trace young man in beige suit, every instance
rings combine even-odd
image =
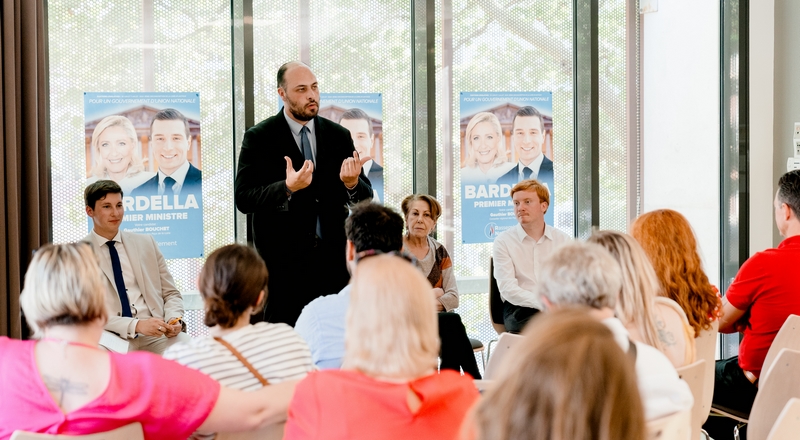
[[[86,187],[85,193],[86,213],[93,221],[93,229],[84,240],[92,246],[98,258],[99,265],[105,276],[106,294],[106,304],[109,318],[105,326],[106,333],[100,344],[113,351],[140,350],[161,354],[175,342],[190,340],[189,336],[181,331],[186,327],[181,320],[184,312],[182,297],[167,269],[164,258],[152,236],[119,231],[124,214],[121,187],[111,180],[100,180]]]

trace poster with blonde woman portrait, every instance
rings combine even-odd
[[[460,97],[461,192],[462,214],[462,237],[464,243],[479,243],[492,242],[499,233],[517,224],[510,194],[511,188],[522,179],[537,179],[550,190],[550,206],[554,206],[553,145],[552,92],[461,92]],[[545,215],[545,223],[553,225],[553,210],[549,208]]]
[[[203,255],[202,169],[199,94],[191,92],[183,93],[120,93],[84,92],[86,175],[86,185],[101,180],[112,180],[119,184],[123,192],[124,217],[121,230],[153,235],[165,258],[197,258]]]

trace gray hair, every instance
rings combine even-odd
[[[546,297],[552,304],[561,306],[574,305],[581,305],[599,309],[606,307],[614,309],[622,284],[622,279],[620,266],[608,252],[598,244],[574,241],[564,245],[559,248],[543,263],[537,284],[537,293],[541,296]]]

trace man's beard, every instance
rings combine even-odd
[[[289,110],[295,119],[303,121],[308,121],[312,119],[318,115],[319,106],[317,102],[313,102],[316,104],[316,108],[312,110],[307,110],[304,106],[300,106],[290,100],[289,105]]]

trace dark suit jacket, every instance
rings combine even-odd
[[[353,156],[355,150],[349,131],[337,124],[320,116],[314,119],[316,142],[316,165],[311,185],[294,193],[289,200],[285,187],[286,171],[285,157],[289,156],[296,171],[303,165],[304,159],[281,109],[278,113],[249,129],[244,135],[235,182],[235,200],[238,210],[246,214],[252,214],[252,228],[255,245],[267,265],[269,275],[268,312],[278,304],[295,310],[283,321],[292,324],[303,307],[315,297],[340,291],[349,280],[345,259],[345,243],[344,222],[349,213],[348,205],[372,197],[372,187],[363,172],[355,189],[349,192],[339,177],[342,161]],[[320,222],[321,240],[316,239],[317,216]]]
[[[553,162],[544,155],[538,174],[537,180],[541,182],[547,182],[551,191],[553,190],[552,186],[554,181],[553,168]],[[504,175],[500,177],[497,181],[498,184],[509,184],[513,186],[520,181],[519,168],[518,164]]]
[[[189,164],[189,168],[181,188],[181,194],[185,194],[192,193],[200,195],[202,192],[202,172],[190,163]],[[143,183],[132,191],[132,196],[142,195],[147,196],[155,194],[158,194],[158,172],[156,175]]]

